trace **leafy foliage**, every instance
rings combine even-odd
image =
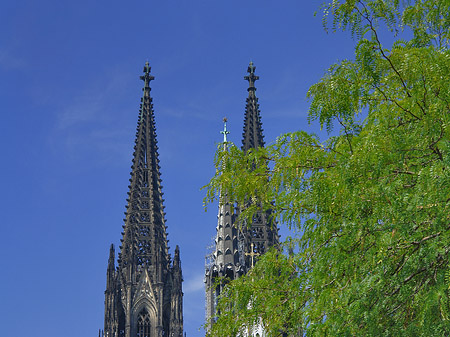
[[[270,323],[265,325],[266,333],[275,336],[287,331],[297,333],[301,324],[303,300],[300,294],[302,286],[300,276],[294,257],[288,257],[273,250],[265,254],[262,258],[248,274],[232,282],[232,287],[226,287],[218,306],[219,320],[213,327],[213,331],[218,335],[225,336],[248,336],[258,324]],[[294,329],[290,326],[289,322],[299,322]],[[226,322],[235,322],[230,325]]]
[[[245,154],[234,146],[227,152],[218,151],[216,158],[217,173],[208,186],[207,200],[214,200],[222,188],[227,190],[230,198],[242,205],[251,197],[267,208],[272,208],[279,221],[303,234],[297,239],[289,241],[291,255],[272,252],[263,257],[248,275],[230,283],[220,302],[220,317],[209,334],[213,336],[234,336],[261,320],[270,336],[295,335],[301,325],[307,336],[441,336],[450,334],[449,272],[450,228],[450,57],[449,49],[450,2],[446,0],[401,1],[397,0],[334,0],[323,7],[326,28],[349,30],[356,40],[355,59],[333,65],[319,82],[310,88],[307,96],[311,99],[310,120],[337,134],[322,142],[314,135],[302,131],[279,136],[275,144]],[[380,30],[391,32],[395,38],[403,30],[412,37],[406,41],[396,40],[389,49],[381,44]],[[255,208],[249,207],[240,216],[250,218]]]

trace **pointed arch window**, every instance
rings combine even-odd
[[[137,337],[150,337],[151,325],[150,320],[150,316],[147,310],[144,308],[140,313],[138,318],[137,327]]]

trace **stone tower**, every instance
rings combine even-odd
[[[214,317],[216,313],[217,299],[221,291],[221,285],[213,286],[218,277],[226,277],[231,280],[244,274],[253,267],[259,256],[264,253],[272,246],[278,246],[279,241],[278,228],[272,219],[270,210],[265,212],[260,211],[254,216],[251,224],[238,223],[237,219],[239,211],[243,209],[246,205],[234,205],[235,212],[231,212],[232,208],[228,199],[226,191],[221,191],[219,199],[218,223],[217,221],[215,244],[210,262],[205,269],[206,305],[207,328],[214,322]],[[255,81],[260,78],[254,74],[256,68],[251,61],[248,70],[248,75],[243,78],[249,82],[244,121],[244,127],[242,144],[242,150],[246,152],[253,148],[264,147],[263,132],[258,101],[256,94]],[[226,121],[225,119],[224,130],[220,133],[224,134],[223,150],[227,152],[227,136]]]
[[[150,81],[155,78],[149,73],[151,69],[147,61],[144,67],[144,75],[140,77],[144,82],[142,102],[139,115],[132,164],[132,168],[120,249],[117,269],[115,265],[115,246],[111,245],[107,271],[107,282],[105,294],[105,312],[104,337],[163,337],[167,336],[182,337],[183,331],[182,298],[182,275],[178,245],[172,260],[169,253],[162,193],[153,106],[150,94]]]

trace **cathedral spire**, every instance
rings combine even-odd
[[[182,309],[182,279],[178,248],[176,252],[176,265],[174,269],[170,256],[166,230],[155,123],[150,83],[155,78],[151,74],[151,68],[147,61],[143,70],[144,74],[139,78],[144,81],[131,169],[131,175],[125,216],[117,270],[114,274],[114,287],[110,287],[111,291],[105,293],[107,306],[105,310],[105,333],[107,337],[168,336],[182,337],[183,328]],[[108,273],[114,268],[114,248],[111,246]]]
[[[246,100],[246,109],[244,121],[242,148],[246,153],[250,148],[264,147],[263,133],[259,107],[258,100],[255,93],[256,89],[255,85],[255,81],[259,79],[259,76],[256,76],[255,73],[256,68],[251,61],[247,69],[248,75],[243,78],[249,82],[248,92],[249,92],[248,96]]]
[[[272,246],[277,246],[279,239],[277,227],[273,220],[270,210],[265,211],[259,210],[254,215],[250,223],[245,223],[240,225],[238,234],[239,242],[239,255],[240,263],[245,266],[246,271],[252,268],[258,257],[263,254]],[[256,68],[251,61],[247,69],[248,75],[243,78],[249,82],[248,95],[246,102],[242,148],[243,152],[260,147],[264,147],[263,132],[258,100],[255,94],[256,89],[255,82],[260,77],[255,75]],[[247,206],[245,205],[238,205],[239,212]]]
[[[147,61],[143,69],[144,75],[139,78],[144,81],[143,94],[136,135],[131,176],[129,188],[129,195],[125,223],[123,241],[119,264],[121,271],[124,272],[123,268],[126,264],[133,263],[133,267],[154,266],[156,260],[163,263],[169,260],[165,224],[159,161],[152,99],[150,95],[150,81],[155,78],[150,74],[151,68]],[[157,275],[158,279],[163,275]]]

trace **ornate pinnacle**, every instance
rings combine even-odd
[[[115,249],[113,244],[111,244],[110,249],[109,262],[113,264],[114,266],[115,254]]]
[[[256,67],[254,66],[252,61],[250,61],[247,71],[250,74],[246,76],[245,75],[244,79],[249,81],[249,86],[248,91],[254,91],[256,90],[255,85],[255,81],[259,79],[259,76],[256,76],[255,73]]]
[[[144,89],[142,90],[150,90],[150,88],[149,84],[151,80],[154,80],[154,76],[153,76],[150,74],[151,70],[151,68],[148,61],[146,61],[143,72],[144,72],[144,75],[139,77],[141,78],[140,79],[144,81]]]
[[[223,118],[224,126],[224,130],[220,132],[220,133],[224,135],[224,139],[223,142],[226,143],[227,141],[227,135],[231,132],[227,131],[227,118],[225,118],[227,117]]]

